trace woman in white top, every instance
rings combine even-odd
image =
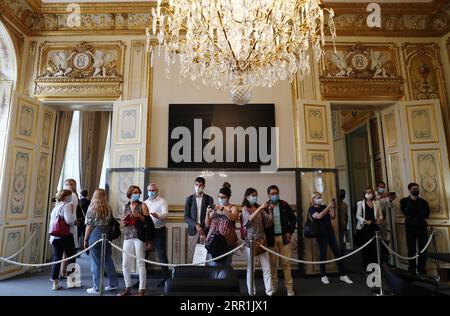
[[[64,190],[68,190],[71,191],[71,198],[69,203],[72,207],[72,211],[74,215],[75,219],[74,223],[70,225],[70,230],[73,236],[75,249],[79,249],[78,230],[78,225],[79,223],[76,217],[78,204],[79,204],[77,190],[76,192],[77,184],[74,179],[68,179],[64,181]],[[66,261],[62,263],[61,268],[60,274],[62,278],[67,278],[67,267],[68,263]],[[68,255],[64,252],[63,256],[64,260]]]
[[[361,246],[375,236],[375,232],[380,230],[380,224],[383,219],[383,216],[379,202],[375,198],[374,192],[372,188],[368,187],[365,192],[364,200],[357,202],[357,211],[356,215],[357,223],[356,227],[359,235],[359,245]],[[370,245],[363,249],[363,269],[366,274],[366,269],[369,263],[376,263],[377,261],[376,243],[371,243]]]
[[[56,195],[57,202],[51,213],[50,218],[49,233],[51,233],[53,227],[58,220],[59,216],[63,217],[65,222],[70,226],[74,224],[76,217],[72,211],[72,207],[70,203],[72,192],[68,190],[63,190],[58,192],[57,197]],[[70,235],[63,237],[50,236],[50,242],[53,248],[53,261],[58,261],[62,259],[65,252],[68,257],[75,255],[76,251],[74,245],[73,235],[71,233]],[[53,290],[57,290],[61,288],[58,283],[60,269],[61,263],[52,265],[51,280],[53,283]],[[76,259],[72,259],[68,263],[74,263]]]

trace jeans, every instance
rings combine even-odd
[[[96,291],[99,291],[100,285],[100,276],[101,254],[101,242],[94,247],[90,250],[91,261],[91,270],[93,282],[93,286]],[[106,246],[105,261],[105,269],[109,282],[109,287],[118,287],[118,279],[114,264],[112,258],[112,254],[111,245],[107,242]],[[102,234],[106,233],[106,226],[98,226],[94,227],[89,237],[89,245],[91,245],[101,238]]]
[[[223,265],[220,263],[216,261],[212,261],[207,264],[207,265],[212,266],[218,266],[227,267],[231,267],[232,262],[233,254],[231,254],[225,257],[225,261]],[[209,252],[206,260],[208,260],[212,259],[212,256]]]
[[[428,240],[428,233],[426,229],[421,230],[417,231],[414,227],[405,226],[406,237],[408,253],[408,257],[416,256],[417,251],[421,251],[425,246]],[[425,252],[419,255],[417,268],[417,272],[422,274],[426,274],[426,268],[425,270],[427,256]],[[412,273],[416,273],[416,259],[412,259],[414,260],[409,260],[409,264],[408,271]],[[418,249],[416,249],[416,240],[418,245]]]
[[[335,232],[331,231],[327,233],[321,232],[319,237],[317,238],[317,242],[319,247],[320,257],[320,261],[324,261],[327,260],[327,249],[329,245],[336,259],[341,256],[337,241],[334,233]],[[342,276],[346,275],[346,270],[343,264],[342,260],[336,262],[337,263],[340,275]],[[320,264],[320,268],[321,276],[326,276],[326,264]]]
[[[64,251],[68,258],[76,254],[76,251],[74,243],[73,235],[64,237],[60,238],[55,238],[52,243],[53,251],[53,262],[58,261],[62,259]],[[52,265],[51,280],[54,281],[59,279],[61,263]],[[75,263],[76,259],[75,258],[68,261],[68,263]]]
[[[161,227],[163,228],[159,228],[155,229],[155,237],[154,241],[156,250],[159,258],[160,263],[168,263],[167,253],[166,246],[166,227]],[[161,269],[163,276],[164,279],[170,278],[170,274],[169,270],[167,266],[161,266]]]

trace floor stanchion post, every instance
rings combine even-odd
[[[380,290],[379,294],[376,295],[379,296],[384,296],[382,282],[382,270],[381,263],[382,265],[381,254],[381,236],[379,231],[376,231],[375,233],[376,241],[377,257],[377,261],[379,272],[379,277],[380,285],[379,290]]]
[[[255,291],[254,286],[255,286],[254,281],[255,266],[254,265],[254,243],[255,241],[251,238],[249,241],[249,245],[250,249],[249,254],[250,252],[250,269],[251,273],[250,278],[250,295],[253,296]]]
[[[105,264],[106,250],[107,236],[106,234],[102,234],[101,251],[100,269],[99,288],[99,292],[100,296],[103,296],[104,288],[104,282]]]

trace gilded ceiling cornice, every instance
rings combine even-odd
[[[28,36],[42,36],[92,34],[145,34],[145,28],[150,25],[151,15],[151,8],[155,6],[157,2],[132,2],[80,3],[82,28],[68,27],[66,21],[71,12],[67,10],[68,3],[43,3],[39,0],[0,0],[0,14],[4,16],[21,31]],[[381,3],[382,28],[368,28],[366,21],[368,15],[366,3],[325,2],[325,6],[333,8],[336,13],[335,19],[338,36],[380,36],[391,37],[395,36],[416,37],[440,37],[450,32],[450,8],[448,0],[435,0],[429,3]]]
[[[447,0],[434,0],[433,2],[415,3],[379,3],[382,10],[382,14],[429,14],[431,15],[436,13],[443,9],[445,5],[450,2]],[[350,14],[367,13],[367,9],[368,3],[356,3],[334,2],[327,2],[323,5],[326,7],[333,8],[336,14]]]

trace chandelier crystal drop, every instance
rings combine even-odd
[[[158,0],[157,7],[152,9],[151,31],[147,30],[147,47],[152,53],[152,60],[154,51],[149,44],[151,35],[156,36],[158,44],[165,48],[165,61],[167,69],[178,61],[181,76],[194,81],[198,80],[205,84],[221,90],[229,89],[233,96],[237,90],[244,96],[243,91],[251,92],[254,87],[271,87],[279,80],[292,80],[297,72],[301,80],[310,70],[310,54],[311,48],[316,62],[322,58],[325,41],[325,27],[327,26],[333,42],[336,36],[332,9],[322,8],[320,0]]]

